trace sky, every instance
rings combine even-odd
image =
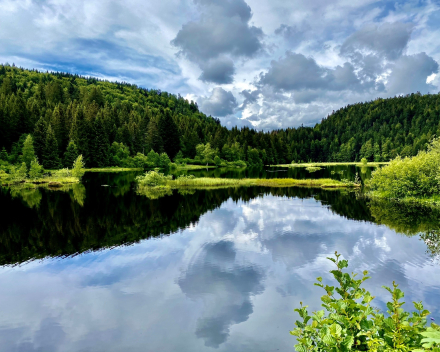
[[[226,127],[249,126],[261,130],[314,125],[333,111],[348,104],[416,92],[436,94],[440,89],[440,1],[436,0],[216,0],[122,0],[0,0],[0,62],[28,68],[69,72],[111,80],[126,81],[146,88],[159,89],[196,101],[201,111],[218,118]]]

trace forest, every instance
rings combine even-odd
[[[304,126],[268,131],[259,131],[246,127],[228,129],[220,124],[220,120],[204,114],[193,101],[188,101],[180,96],[157,90],[147,89],[123,82],[113,82],[66,73],[42,72],[0,64],[0,159],[11,164],[20,163],[24,144],[30,133],[36,158],[47,169],[69,167],[78,155],[83,155],[86,168],[111,166],[130,167],[166,164],[170,161],[200,164],[245,163],[249,166],[297,162],[358,161],[365,157],[368,161],[388,161],[398,156],[415,156],[420,150],[425,150],[431,139],[440,132],[440,94],[415,94],[348,105],[332,113],[313,127]]]

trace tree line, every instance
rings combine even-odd
[[[358,161],[365,157],[368,161],[387,161],[398,156],[412,156],[425,149],[429,141],[440,132],[440,94],[416,94],[349,105],[334,112],[312,127],[303,126],[264,132],[247,127],[227,129],[217,119],[202,113],[195,102],[190,102],[180,96],[157,90],[149,90],[123,82],[112,82],[65,73],[53,73],[28,70],[8,65],[0,65],[0,158],[11,163],[19,163],[25,140],[31,133],[36,156],[46,169],[53,169],[70,166],[77,155],[83,155],[86,167],[129,166],[143,159],[152,151],[160,156],[165,153],[171,160],[199,163],[232,163],[240,161],[249,165],[278,164],[315,161]]]

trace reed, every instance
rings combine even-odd
[[[238,179],[216,178],[179,178],[175,180],[168,181],[167,185],[172,188],[178,189],[183,188],[203,188],[226,187],[255,186],[272,187],[294,187],[292,186],[307,187],[334,188],[342,188],[361,187],[353,182],[346,182],[330,179],[306,179],[302,180],[298,179],[281,178],[277,179]]]

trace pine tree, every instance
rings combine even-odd
[[[102,123],[100,119],[96,118],[94,122],[94,126],[93,153],[92,152],[93,158],[93,165],[100,167],[104,167],[109,165],[109,155],[110,145]]]
[[[72,167],[73,164],[79,154],[75,143],[73,142],[75,141],[70,141],[67,148],[66,152],[64,154],[63,163],[64,167],[68,168]]]
[[[160,117],[159,122],[159,130],[160,136],[162,140],[164,150],[172,160],[180,149],[180,136],[178,128],[172,117],[170,109],[165,109],[164,114]]]
[[[61,164],[59,156],[58,146],[56,138],[54,133],[50,124],[47,130],[45,148],[43,156],[43,166],[47,169],[56,169],[60,168]]]
[[[158,153],[162,153],[163,151],[163,142],[157,125],[154,119],[151,119],[148,126],[147,137],[146,135],[147,149],[149,150],[153,150]]]
[[[43,117],[41,117],[37,122],[34,129],[33,136],[33,142],[35,153],[38,159],[38,160],[42,160],[45,148],[47,129],[46,123]]]
[[[23,146],[22,153],[22,160],[26,165],[28,169],[30,168],[31,164],[31,163],[35,158],[35,153],[34,149],[32,136],[29,134],[26,138],[26,139]]]

